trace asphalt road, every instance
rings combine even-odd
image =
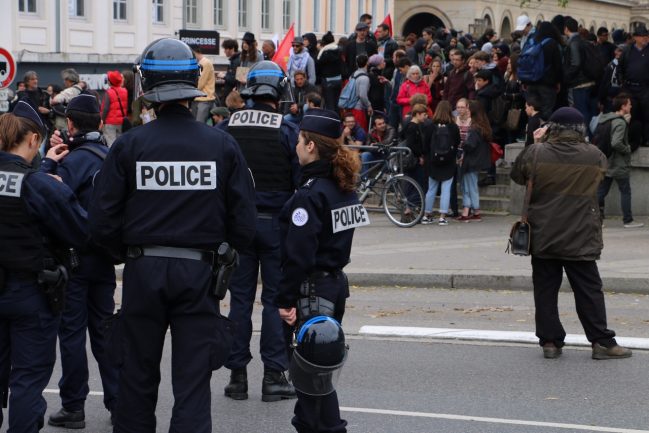
[[[393,288],[353,288],[343,326],[350,335],[350,356],[338,387],[343,414],[350,433],[430,433],[478,433],[639,432],[649,433],[649,414],[645,408],[649,384],[649,351],[635,351],[632,359],[612,361],[592,361],[588,349],[568,347],[559,360],[544,360],[536,345],[479,342],[454,342],[423,339],[370,338],[356,335],[362,325],[387,325],[534,331],[531,292],[519,292]],[[215,372],[212,382],[214,433],[292,432],[290,421],[294,402],[261,403],[261,364],[256,354],[259,336],[256,332],[253,338],[254,359],[249,367],[250,399],[242,402],[231,401],[221,394],[229,376],[227,369]],[[649,295],[608,294],[607,299],[609,326],[625,337],[647,337],[649,328],[646,312],[649,308]],[[103,408],[100,382],[95,363],[91,361],[90,395],[86,403],[87,433],[111,433],[108,413]],[[169,379],[170,345],[168,340],[164,354],[158,409],[158,432],[167,432],[173,400]],[[583,333],[577,320],[571,293],[561,293],[560,303],[566,329],[569,333]],[[45,394],[49,414],[59,409],[56,381],[61,376],[58,364]],[[61,432],[67,430],[47,427],[42,432]]]

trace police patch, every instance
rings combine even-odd
[[[366,209],[360,204],[348,206],[331,210],[333,233],[334,233],[358,227],[369,225],[370,221]]]
[[[297,208],[293,211],[291,221],[292,219],[293,224],[299,227],[303,226],[308,222],[309,216],[307,211],[303,208]]]
[[[215,190],[217,187],[217,177],[216,162],[212,161],[156,162],[152,162],[136,161],[136,182],[138,190]]]
[[[257,127],[277,129],[281,128],[282,116],[281,114],[257,110],[244,110],[233,113],[229,120],[228,126],[233,127]]]
[[[20,173],[4,171],[0,171],[0,196],[17,197],[21,196],[22,183],[24,178],[24,174]]]

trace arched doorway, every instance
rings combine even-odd
[[[510,20],[508,16],[505,16],[501,24],[500,37],[505,38],[510,38],[511,32],[512,34],[511,28],[511,24]]]
[[[484,16],[484,21],[485,29],[489,28],[493,29],[493,25],[492,21],[491,16],[487,14],[487,15]]]
[[[422,30],[426,27],[445,28],[445,26],[443,22],[440,18],[433,14],[423,12],[425,13],[418,13],[410,17],[405,23],[402,30],[402,35],[406,36],[411,33],[414,33],[418,35],[421,35]]]

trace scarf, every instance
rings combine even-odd
[[[307,68],[308,60],[311,57],[308,51],[304,50],[304,51],[298,54],[294,53],[290,56],[289,61],[288,71],[293,72],[298,70],[302,70],[306,72]]]

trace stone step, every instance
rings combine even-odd
[[[492,185],[480,187],[479,188],[480,195],[489,196],[509,197],[510,193],[510,185],[495,184],[497,185]]]
[[[487,211],[496,212],[502,215],[508,215],[510,206],[509,201],[510,203],[509,197],[499,196],[487,196],[480,194],[480,203],[481,211]],[[462,200],[460,195],[458,201],[461,207]]]

